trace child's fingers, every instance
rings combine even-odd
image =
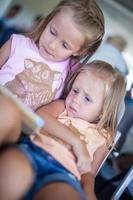
[[[81,173],[85,173],[91,170],[91,165],[89,161],[85,159],[86,160],[78,160],[77,165],[78,169],[80,172]]]
[[[53,141],[48,137],[40,134],[35,134],[37,135],[31,136],[31,138],[33,141],[39,143],[37,142],[41,143],[39,142],[46,144],[44,145],[49,145],[49,146],[53,145]]]

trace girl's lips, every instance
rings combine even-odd
[[[78,112],[71,106],[69,106],[69,108],[70,112],[74,113]]]
[[[45,47],[44,50],[48,55],[49,55],[53,57],[55,56],[49,52]]]

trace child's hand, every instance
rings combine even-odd
[[[82,175],[83,172],[84,173],[89,172],[87,171],[91,171],[91,164],[90,157],[85,144],[83,141],[79,140],[79,142],[73,146],[73,150],[75,155],[76,155],[77,159],[77,165],[78,169]]]

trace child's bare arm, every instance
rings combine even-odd
[[[109,148],[106,142],[102,145],[102,146],[95,151],[93,158],[92,166],[91,169],[92,169],[91,172],[93,175],[94,173],[95,177],[101,164],[107,154],[109,150],[108,148]]]
[[[49,114],[55,118],[56,118],[64,111],[65,107],[64,100],[56,100],[52,102],[43,106],[42,106],[36,110],[36,113],[42,116],[43,117],[45,117],[45,112],[49,113]]]
[[[64,102],[63,100],[57,100],[59,101],[55,101],[45,106],[44,106],[36,111],[45,121],[45,125],[43,129],[42,130],[46,131],[50,134],[55,136],[59,138],[65,142],[71,145],[72,146],[75,144],[73,143],[78,143],[79,139],[70,129],[61,123],[56,119],[59,114],[65,109]]]
[[[2,67],[8,59],[10,54],[11,46],[11,39],[9,39],[0,49],[0,70]]]
[[[42,134],[44,130],[45,131],[52,135],[53,135],[59,138],[70,145],[71,145],[75,155],[76,155],[77,159],[77,165],[80,171],[87,171],[90,165],[90,160],[88,152],[86,146],[83,141],[80,140],[77,134],[75,134],[71,131],[69,127],[66,126],[61,123],[56,119],[59,114],[63,111],[65,107],[64,102],[63,100],[59,100],[54,102],[53,102],[37,110],[37,114],[39,114],[45,121],[45,125],[41,132]]]

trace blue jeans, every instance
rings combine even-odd
[[[24,199],[27,200],[32,200],[35,194],[43,187],[50,183],[59,182],[64,182],[72,186],[79,194],[83,200],[85,200],[87,199],[85,194],[81,186],[80,181],[78,181],[76,177],[64,167],[57,161],[48,153],[33,143],[32,142],[28,137],[23,137],[18,144],[15,144],[15,145],[19,151],[21,151],[27,158],[31,164],[34,172],[34,182],[30,190],[27,194]]]

